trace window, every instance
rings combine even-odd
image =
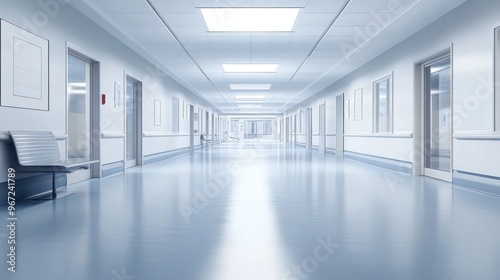
[[[198,123],[199,117],[198,113],[193,113],[194,130],[194,133],[198,133],[199,132],[198,128],[199,130],[199,125]]]
[[[273,133],[272,122],[273,121],[267,121],[265,122],[264,123],[264,130],[263,134],[266,135],[271,135]]]
[[[172,132],[175,133],[179,133],[179,99],[175,97],[173,97],[172,100]]]
[[[198,130],[202,135],[203,133],[203,109],[199,108],[198,109]]]
[[[373,83],[374,117],[374,133],[392,133],[393,127],[393,118],[392,113],[393,95],[392,74],[378,80]]]
[[[495,102],[495,129],[496,131],[500,131],[500,80],[500,26],[495,29],[495,83],[495,98],[494,96]]]
[[[231,122],[230,133],[234,134],[238,134],[238,132],[239,120],[231,120]]]

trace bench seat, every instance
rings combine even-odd
[[[42,173],[52,173],[52,199],[57,198],[56,183],[56,173],[71,173],[83,169],[88,169],[90,164],[99,162],[98,160],[75,162],[62,162],[60,155],[57,140],[51,131],[9,131],[15,147],[18,160],[20,167],[19,172]]]

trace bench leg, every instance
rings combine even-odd
[[[56,179],[56,174],[57,173],[53,172],[52,181],[52,199],[56,199],[57,197]]]

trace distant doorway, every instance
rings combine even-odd
[[[319,153],[323,156],[326,152],[326,102],[325,102],[319,106]]]
[[[126,95],[125,100],[126,122],[126,162],[125,167],[128,168],[133,167],[138,165],[142,165],[142,134],[141,129],[142,112],[141,108],[142,84],[141,82],[127,75],[126,78]]]
[[[336,156],[339,157],[343,157],[344,155],[344,94],[341,94],[336,96]]]

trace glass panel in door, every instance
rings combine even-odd
[[[84,60],[70,54],[68,57],[68,83],[67,87],[68,103],[68,162],[88,161],[90,158],[90,62]]]
[[[426,142],[425,157],[425,167],[431,169],[449,172],[451,169],[451,122],[450,118],[451,110],[451,79],[450,56],[442,59],[425,66],[425,138]]]
[[[132,81],[127,80],[126,89],[126,152],[127,168],[132,167],[137,165],[137,139],[138,135],[137,122],[137,84]]]

